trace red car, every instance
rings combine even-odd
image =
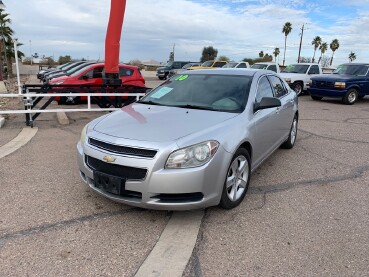
[[[49,85],[68,85],[65,89],[66,92],[73,90],[73,87],[68,87],[71,85],[81,86],[86,85],[102,85],[103,81],[102,77],[104,72],[104,63],[96,63],[82,68],[69,76],[64,76],[50,80]],[[145,80],[137,67],[123,64],[119,64],[119,73],[122,84],[127,85],[132,85],[141,87],[145,87]],[[63,102],[61,103],[75,104],[81,101],[87,101],[87,96],[85,97],[55,97],[55,99],[58,103]]]

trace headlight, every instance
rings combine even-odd
[[[285,80],[287,83],[291,83],[291,79],[290,78],[286,78]]]
[[[345,88],[346,86],[345,82],[335,82],[334,85],[335,88]]]
[[[189,147],[178,150],[170,154],[165,167],[168,168],[185,168],[198,167],[203,165],[210,161],[210,160],[215,154],[218,148],[219,144],[217,141],[207,141]]]
[[[88,124],[86,124],[83,129],[81,133],[81,135],[80,140],[81,144],[85,144],[84,143],[86,139],[87,131]]]
[[[65,82],[63,81],[65,80],[61,80],[54,83],[50,83],[53,85],[59,85]]]

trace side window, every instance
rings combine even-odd
[[[216,62],[213,67],[221,67],[227,63],[225,62]]]
[[[276,65],[270,65],[268,69],[269,70],[276,72],[277,72],[277,68]]]
[[[319,74],[319,67],[316,65],[314,65],[312,66],[311,67],[309,71],[308,74]]]
[[[236,67],[239,68],[246,68],[246,64],[245,63],[241,63]]]
[[[181,67],[181,63],[179,62],[174,62],[173,65],[173,69],[180,69]]]
[[[82,76],[78,79],[82,79],[83,78],[81,77],[86,76],[90,79],[94,76],[93,75],[94,70],[89,70],[87,73],[83,74],[83,76]]]
[[[90,78],[102,78],[102,75],[103,67],[98,67],[100,68],[95,68],[92,72],[92,77]]]
[[[125,76],[131,76],[133,74],[133,70],[127,68],[121,67],[119,69],[119,73],[120,77]]]
[[[271,75],[267,77],[270,79],[274,92],[274,93],[276,97],[280,97],[288,93],[284,86],[282,81],[277,77],[272,75]]]
[[[255,102],[260,102],[263,97],[274,97],[274,95],[272,89],[268,80],[266,76],[263,76],[259,81],[257,90],[256,95]]]

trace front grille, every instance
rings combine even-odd
[[[185,203],[201,201],[203,199],[204,195],[200,192],[195,192],[197,193],[190,193],[170,194],[159,194],[155,196],[151,197],[151,198],[155,199],[159,199],[161,203]]]
[[[92,157],[86,155],[85,160],[87,165],[93,170],[94,170],[107,174],[115,176],[126,179],[127,180],[141,180],[145,178],[147,173],[147,169],[137,168],[131,167],[108,163],[102,161]]]
[[[334,82],[327,81],[313,80],[312,83],[312,87],[325,88],[334,88]]]
[[[143,149],[130,147],[111,144],[104,142],[91,138],[89,138],[89,144],[98,148],[109,151],[114,153],[133,156],[144,157],[151,158],[155,157],[157,151],[153,150]]]

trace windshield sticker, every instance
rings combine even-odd
[[[174,80],[178,81],[182,81],[188,78],[188,75],[182,75],[178,77]]]
[[[169,93],[169,92],[173,90],[173,88],[167,87],[163,87],[161,88],[157,91],[155,92],[151,95],[149,95],[153,98],[159,99],[160,98],[164,96]]]

